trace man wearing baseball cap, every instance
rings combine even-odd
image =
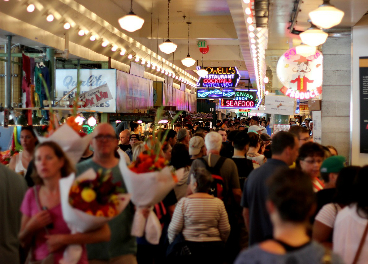
[[[342,156],[331,156],[323,161],[320,170],[322,179],[324,180],[325,188],[316,193],[317,201],[317,209],[315,213],[317,214],[320,209],[325,205],[332,202],[332,199],[335,193],[336,189],[336,181],[338,176],[341,169],[345,167],[345,158]]]
[[[189,142],[189,154],[191,155],[191,159],[193,160],[199,158],[200,158],[206,155],[206,150],[205,143],[203,138],[199,136],[195,136],[191,138]]]

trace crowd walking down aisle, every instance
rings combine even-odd
[[[296,264],[331,263],[362,264],[368,262],[368,167],[346,166],[346,159],[338,154],[335,147],[311,142],[308,128],[294,125],[288,132],[282,131],[271,135],[259,125],[258,120],[239,120],[241,119],[220,121],[212,128],[178,124],[174,129],[159,129],[145,135],[130,129],[119,131],[109,123],[98,124],[91,135],[80,134],[80,140],[86,142],[77,159],[62,142],[55,140],[39,141],[32,127],[23,127],[21,133],[22,152],[12,158],[8,166],[0,165],[0,264],[90,263],[95,264],[158,264],[175,263],[248,264],[274,263]],[[65,209],[80,203],[83,215],[76,213],[77,225],[73,224]],[[74,179],[65,202],[61,193],[68,179]],[[97,203],[106,204],[106,208],[93,211]],[[80,198],[72,198],[72,193],[80,193]],[[115,190],[114,195],[105,196],[111,190]],[[98,176],[86,179],[88,173]]]

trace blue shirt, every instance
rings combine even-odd
[[[271,177],[278,169],[284,168],[288,168],[287,164],[281,160],[273,159],[269,159],[266,163],[257,169],[253,170],[249,175],[248,179],[244,183],[242,200],[241,202],[241,206],[249,209],[249,245],[261,242],[272,237],[273,233],[273,227],[268,213],[266,209],[266,202],[268,194],[268,190],[266,184],[267,179]]]

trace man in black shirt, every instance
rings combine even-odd
[[[126,130],[121,131],[119,135],[120,142],[119,147],[124,151],[128,151],[126,150],[131,149],[131,145],[129,143],[130,138],[130,134],[129,130],[126,129]]]

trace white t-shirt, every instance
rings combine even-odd
[[[363,218],[358,215],[356,209],[357,209],[356,204],[351,206],[347,206],[338,213],[335,223],[334,227],[333,240],[333,251],[338,254],[342,257],[345,263],[352,263],[356,254],[358,247],[367,224],[368,220]],[[359,258],[357,264],[362,264],[367,263],[368,257],[368,235],[366,238]]]
[[[333,228],[337,214],[341,209],[341,208],[338,204],[330,203],[325,205],[324,205],[320,211],[318,213],[315,219],[315,220],[320,222],[331,228]]]

